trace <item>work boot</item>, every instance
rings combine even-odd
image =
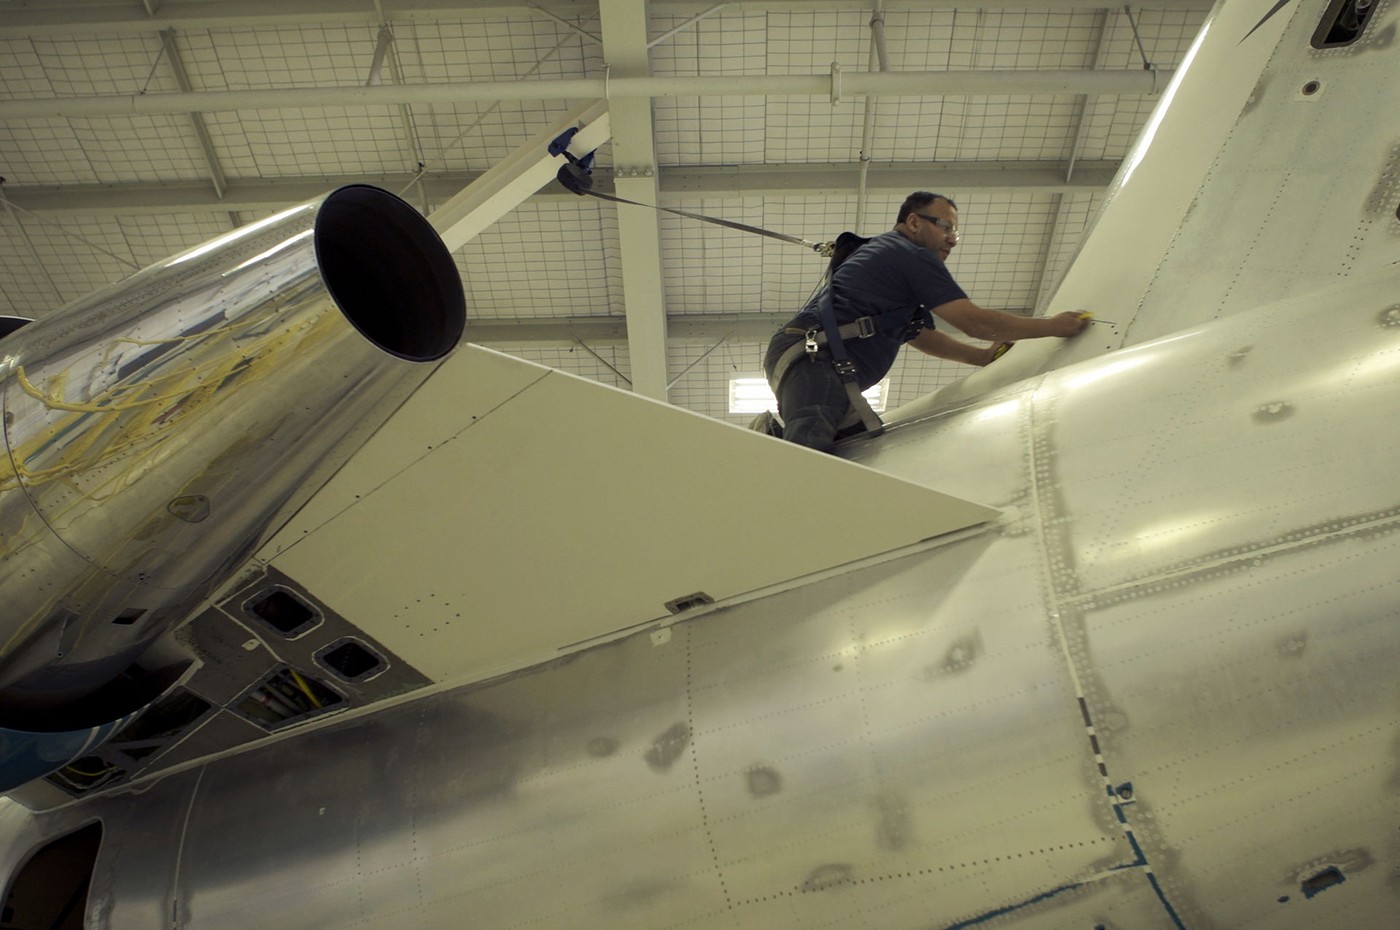
[[[783,428],[777,418],[772,412],[764,411],[754,418],[749,425],[749,429],[780,439],[783,437]]]

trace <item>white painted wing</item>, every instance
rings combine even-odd
[[[898,548],[995,518],[995,510],[648,399],[473,346],[459,350],[341,472],[258,555],[435,682],[473,680],[557,656],[570,645],[669,616],[665,603],[701,592],[717,601]]]
[[[1400,235],[1400,149],[1392,122],[1379,116],[1400,109],[1399,6],[1377,4],[1358,41],[1344,47],[1315,48],[1314,36],[1333,5],[1326,0],[1222,0],[1210,14],[1117,176],[1045,312],[1092,311],[1102,321],[1075,339],[1025,341],[997,362],[885,418],[893,424],[981,395],[1049,370],[1177,333],[1272,302],[1307,293],[1323,293],[1344,280],[1372,273],[1395,262]]]
[[[1289,296],[1327,289],[1341,279],[1375,270],[1395,260],[1400,167],[1393,124],[1377,115],[1394,112],[1400,101],[1395,37],[1400,7],[1380,6],[1357,43],[1341,48],[1315,49],[1312,39],[1329,5],[1325,0],[1295,0],[1281,4],[1227,0],[1213,12],[1109,191],[1108,198],[1050,303],[1050,313],[1084,308],[1117,323],[1116,344],[1134,345]],[[1111,329],[1096,326],[1072,357],[1057,364],[1102,352]]]

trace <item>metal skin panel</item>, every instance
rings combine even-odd
[[[184,772],[144,787],[137,803],[106,804],[91,808],[100,814],[104,833],[88,896],[85,927],[95,928],[179,926],[175,891],[186,821],[198,788],[201,771]]]
[[[1134,857],[1099,793],[1072,693],[1037,606],[1034,547],[1028,538],[970,540],[675,625],[664,635],[641,634],[511,678],[430,698],[209,766],[186,838],[180,879],[190,927],[277,920],[283,926],[448,925],[468,913],[476,926],[767,926],[776,912],[795,925],[818,926],[839,915],[860,925],[923,926],[941,914],[975,916],[987,906],[986,882],[995,877],[1006,897],[1030,902],[1049,884],[1066,887]],[[1008,570],[1024,578],[1019,589],[1003,578],[1006,600],[990,606],[981,594]],[[1023,747],[1022,763],[998,764],[1004,738]],[[1099,897],[1119,897],[1105,878]]]
[[[1400,511],[1392,466],[1400,452],[1400,439],[1386,425],[1400,416],[1400,397],[1393,388],[1400,365],[1400,317],[1395,313],[1398,275],[1391,270],[1328,292],[1326,314],[1316,312],[1320,294],[1298,298],[1120,352],[1091,367],[1066,370],[1037,390],[1037,415],[1051,424],[1063,513],[1074,515],[1064,528],[1072,553],[1074,592],[1086,595],[1144,578],[1163,576],[1393,519]]]
[[[1114,722],[1101,731],[1116,771],[1136,784],[1135,813],[1156,841],[1182,852],[1173,885],[1197,908],[1225,927],[1243,926],[1263,913],[1293,911],[1290,921],[1318,926],[1384,926],[1382,906],[1395,907],[1400,760],[1397,756],[1400,640],[1392,633],[1400,591],[1394,572],[1400,546],[1393,526],[1358,538],[1318,540],[1253,560],[1246,567],[1201,572],[1172,586],[1139,586],[1082,615],[1093,648],[1100,703]],[[1300,893],[1300,882],[1328,867],[1339,867],[1347,882],[1311,899]]]
[[[83,926],[93,928],[170,926],[172,922],[172,893],[186,815],[200,774],[188,771],[144,788],[137,803],[101,801],[95,804],[77,805],[37,816],[7,800],[0,807],[0,873],[12,882],[22,865],[41,847],[98,820],[104,831],[89,889]]]

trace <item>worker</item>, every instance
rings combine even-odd
[[[972,302],[953,279],[944,262],[959,242],[957,205],[947,196],[923,191],[910,194],[901,205],[894,228],[869,240],[843,259],[838,248],[828,282],[797,315],[772,337],[765,356],[765,371],[777,397],[784,439],[821,451],[829,451],[840,434],[859,431],[863,412],[867,428],[878,422],[858,394],[886,377],[905,341],[928,355],[978,366],[989,364],[1009,343],[1026,338],[1075,336],[1086,327],[1089,315],[1071,312],[1036,319],[983,308]],[[942,318],[971,337],[991,342],[985,349],[953,338],[935,329],[933,315]],[[827,333],[834,328],[840,334],[834,346]],[[823,325],[824,308],[830,319]]]

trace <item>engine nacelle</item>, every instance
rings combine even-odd
[[[452,258],[427,221],[405,202],[375,187],[349,186],[188,250],[8,336],[0,344],[0,380],[7,456],[0,474],[0,729],[65,734],[118,721],[144,706],[172,683],[169,659],[148,656],[153,643],[188,615],[373,432],[459,341],[466,319],[461,281]]]

